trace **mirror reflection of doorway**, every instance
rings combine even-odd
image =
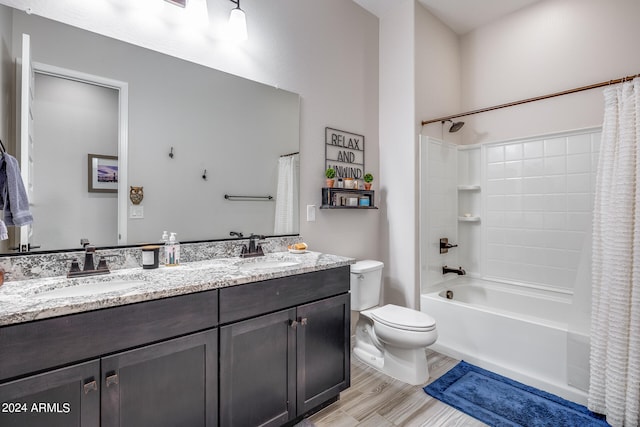
[[[32,211],[34,220],[31,243],[41,246],[40,250],[80,246],[80,238],[87,237],[92,244],[102,246],[118,245],[118,193],[91,193],[87,191],[88,177],[88,154],[118,156],[119,118],[119,90],[35,71],[34,83],[33,115],[33,131],[36,143],[33,148],[33,200]]]

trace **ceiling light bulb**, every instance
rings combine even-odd
[[[229,19],[229,34],[231,39],[237,41],[243,41],[248,39],[247,29],[246,22],[246,17],[244,11],[238,6],[232,10]]]

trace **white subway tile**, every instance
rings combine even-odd
[[[567,173],[585,173],[591,171],[591,155],[588,153],[579,154],[571,155],[567,156],[566,169]]]
[[[532,141],[524,143],[523,152],[523,157],[526,159],[531,158],[542,157],[544,153],[543,141]]]
[[[586,236],[584,231],[567,231],[563,233],[562,239],[563,247],[569,250],[578,251],[582,251],[586,240],[585,239]]]
[[[535,176],[533,177],[527,177],[523,178],[523,194],[543,194],[546,188],[545,185],[545,177]]]
[[[601,132],[598,132],[591,135],[591,151],[597,154],[600,150],[602,136]]]
[[[544,212],[544,228],[548,230],[555,230],[562,231],[566,229],[567,221],[567,216],[565,213],[555,212]]]
[[[586,153],[591,151],[591,134],[584,134],[582,135],[576,135],[568,137],[567,150],[567,154],[573,154]]]
[[[503,162],[499,162],[497,163],[491,163],[487,165],[487,178],[490,179],[500,179],[504,178],[504,164]]]
[[[590,182],[591,175],[587,173],[582,174],[570,174],[566,176],[567,187],[566,191],[569,193],[580,193],[589,192],[591,187]]]
[[[591,218],[592,216],[591,212],[585,213],[569,212],[567,218],[568,223],[567,226],[567,230],[574,231],[583,231],[587,232],[591,229],[592,223]]]
[[[544,194],[524,194],[523,197],[523,211],[544,211]]]
[[[523,155],[523,147],[522,143],[512,143],[504,146],[505,152],[505,157],[504,155],[505,160],[517,160],[522,159]]]
[[[547,212],[567,212],[567,200],[565,194],[545,194],[544,199],[544,210]]]
[[[490,211],[496,211],[503,212],[505,209],[504,200],[504,196],[488,196],[487,199],[487,210]]]
[[[545,157],[544,162],[544,173],[547,175],[552,175],[565,174],[566,170],[566,156],[556,156],[554,157]]]
[[[504,210],[507,211],[522,211],[522,206],[523,204],[521,195],[505,195],[504,198]]]
[[[490,163],[496,162],[500,162],[505,160],[504,151],[504,146],[500,145],[498,146],[489,146],[487,149],[486,153],[487,157],[487,161]]]
[[[521,159],[516,161],[509,161],[504,163],[504,178],[513,178],[522,176],[523,165]]]
[[[523,211],[523,227],[529,229],[540,229],[544,227],[544,212],[528,211]]]
[[[523,238],[522,239],[523,245],[530,247],[546,247],[546,241],[542,233],[537,230],[523,230],[522,233]]]
[[[567,138],[564,137],[560,138],[550,139],[544,141],[544,157],[553,156],[557,156],[562,155],[563,157],[566,153]]]
[[[543,158],[538,158],[534,159],[528,159],[524,160],[523,165],[523,176],[527,177],[540,176],[544,175],[544,162]]]
[[[593,208],[593,195],[588,193],[579,194],[578,192],[573,194],[567,194],[567,208],[569,212],[592,212]]]
[[[522,211],[516,211],[510,212],[506,211],[504,215],[504,227],[514,228],[521,229],[524,227],[524,219]]]
[[[505,181],[502,179],[492,179],[487,181],[487,185],[486,194],[489,195],[500,195],[504,194],[505,190]],[[467,195],[462,195],[465,196]]]
[[[565,193],[567,185],[567,179],[566,175],[555,175],[549,176],[544,177],[544,192],[553,194],[556,193]]]
[[[505,194],[521,194],[523,189],[522,178],[508,178],[503,181],[503,190]]]
[[[552,267],[566,268],[568,264],[567,255],[566,250],[552,249],[547,248],[545,251],[545,259],[544,261],[545,265]]]

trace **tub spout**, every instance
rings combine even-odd
[[[465,275],[466,273],[466,271],[461,267],[460,267],[456,269],[454,268],[450,268],[445,265],[442,269],[443,273],[444,274],[451,273],[455,273],[459,275]]]

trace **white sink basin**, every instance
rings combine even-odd
[[[258,261],[250,261],[240,264],[238,268],[245,270],[273,269],[279,268],[290,267],[294,266],[299,265],[299,263],[290,261],[266,260],[260,260]]]
[[[87,296],[124,290],[136,287],[146,283],[142,280],[113,280],[115,281],[98,282],[58,288],[41,292],[36,294],[35,297],[40,298],[65,298],[81,296]]]

